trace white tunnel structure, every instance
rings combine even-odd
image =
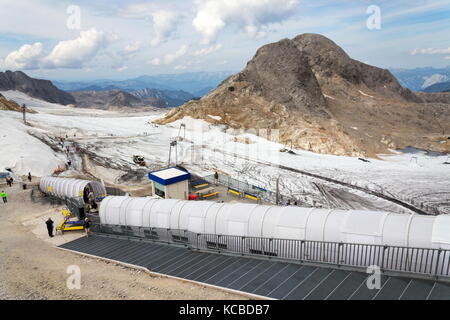
[[[208,247],[208,235],[221,235],[218,246],[222,249],[233,251],[245,250],[245,252],[298,259],[298,252],[302,251],[300,259],[311,260],[317,259],[329,263],[339,257],[339,264],[368,266],[365,261],[380,261],[394,269],[421,273],[425,270],[430,273],[434,270],[440,270],[442,276],[450,276],[450,251],[444,251],[438,256],[435,249],[450,250],[450,215],[430,216],[397,214],[393,213],[351,210],[336,210],[312,208],[270,206],[238,203],[222,203],[203,201],[191,201],[167,199],[120,197],[106,197],[100,205],[100,223],[130,230],[143,230],[138,227],[157,229],[151,232],[160,238],[159,233],[164,237],[164,230],[170,229],[173,235],[182,236],[187,231],[196,234],[203,234],[203,247]],[[348,244],[344,253],[338,251],[339,243]],[[307,251],[302,246],[302,241],[289,240],[304,240],[303,245],[308,242]],[[241,237],[247,237],[248,241],[243,241]],[[278,241],[273,239],[287,239]],[[327,242],[327,246],[320,245]],[[355,259],[361,262],[354,263]]]
[[[450,215],[430,216],[397,214],[393,213],[351,210],[337,210],[310,208],[269,206],[253,204],[231,203],[220,203],[205,201],[191,201],[167,199],[120,197],[108,197],[103,200],[100,209],[100,218],[101,224],[156,228],[190,231],[194,233],[286,239],[384,245],[405,247],[450,249]]]
[[[107,193],[104,185],[99,182],[95,181],[84,180],[67,178],[47,177],[43,177],[40,181],[39,187],[42,192],[53,196],[61,199],[70,198],[85,202],[87,194],[85,193],[89,190],[92,191],[96,198],[102,197],[106,197]]]

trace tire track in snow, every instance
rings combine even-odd
[[[215,149],[209,149],[215,152],[220,152],[226,155],[233,156],[245,160],[254,162],[263,165],[281,169],[307,176],[331,183],[347,187],[348,188],[360,191],[373,196],[378,197],[410,210],[418,214],[425,215],[432,215],[410,204],[400,200],[394,197],[375,191],[345,182],[331,178],[312,173],[283,165],[279,165],[271,163],[266,161],[251,159],[248,157],[214,148]]]

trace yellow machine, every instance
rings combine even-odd
[[[56,230],[61,232],[62,233],[66,232],[67,231],[77,231],[84,230],[84,221],[82,220],[70,221],[72,215],[67,207],[63,208],[62,213],[64,217],[64,219],[57,228]]]

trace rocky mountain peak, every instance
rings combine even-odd
[[[298,36],[292,40],[301,54],[305,56],[310,66],[321,85],[325,89],[336,93],[334,89],[337,85],[343,89],[349,86],[359,86],[363,89],[369,89],[384,96],[418,102],[419,100],[410,90],[402,88],[397,79],[393,76],[389,70],[375,67],[353,59],[341,48],[333,41],[319,34],[306,33]]]
[[[23,72],[19,71],[11,72],[13,71],[7,71],[5,72],[0,72],[0,91],[14,90],[22,92],[32,97],[40,99],[48,102],[66,105],[75,103],[75,99],[70,94],[55,87],[51,81],[31,78]]]
[[[303,34],[291,39],[283,39],[275,43],[268,44],[260,48],[242,71],[226,79],[214,90],[198,101],[191,101],[167,114],[157,123],[168,123],[189,116],[217,124],[223,124],[233,128],[252,129],[279,129],[281,143],[292,141],[296,147],[316,152],[356,156],[375,156],[379,153],[387,153],[392,149],[410,146],[445,152],[448,144],[440,143],[444,125],[450,132],[450,104],[441,103],[447,98],[421,97],[402,87],[390,71],[352,59],[346,52],[330,39],[318,34]],[[440,118],[436,119],[438,113]]]

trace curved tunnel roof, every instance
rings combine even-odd
[[[39,188],[42,192],[62,199],[67,198],[82,199],[84,195],[84,191],[87,187],[93,191],[95,197],[105,197],[107,194],[105,187],[100,182],[94,181],[67,178],[47,177],[43,177],[40,182]]]
[[[450,249],[450,216],[437,216],[405,215],[385,212],[350,210],[341,210],[293,207],[295,206],[284,207],[237,203],[221,203],[206,201],[191,201],[168,199],[120,197],[107,197],[100,206],[100,220],[102,224],[142,227],[148,227],[190,231],[196,233],[302,240],[371,244],[409,247]]]

